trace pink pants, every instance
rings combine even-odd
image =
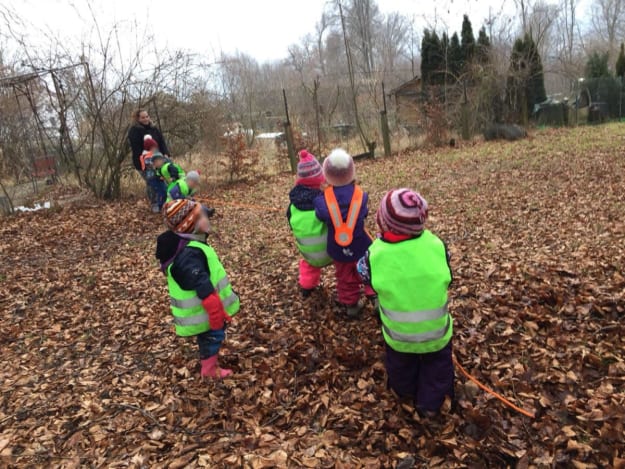
[[[336,273],[336,278],[338,298],[339,303],[346,305],[354,305],[360,300],[362,284],[362,281],[357,271],[357,262],[344,263],[342,262],[334,261]],[[364,292],[366,296],[373,296],[376,294],[370,286],[364,286]]]
[[[299,283],[300,287],[307,290],[311,290],[319,286],[320,282],[321,272],[321,268],[312,266],[305,260],[301,259],[299,263]]]

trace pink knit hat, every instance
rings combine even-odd
[[[344,149],[337,148],[331,152],[324,162],[323,169],[327,181],[330,185],[338,187],[349,185],[355,180],[355,166],[352,158]]]
[[[315,156],[310,153],[306,150],[302,150],[298,153],[300,159],[297,168],[297,175],[296,184],[312,188],[318,189],[325,181],[321,165],[315,157]]]
[[[419,193],[407,188],[402,188],[387,192],[383,198],[376,216],[377,222],[382,231],[389,231],[395,234],[415,236],[421,233],[424,229],[424,225],[428,216],[428,206],[426,201]]]

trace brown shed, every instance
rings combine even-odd
[[[420,77],[417,76],[402,84],[390,91],[389,95],[394,96],[396,108],[398,124],[408,128],[417,126],[420,119],[420,105],[422,98],[422,82]]]

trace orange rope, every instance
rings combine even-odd
[[[452,358],[455,365],[461,372],[463,375],[476,384],[479,388],[488,393],[492,395],[511,408],[516,411],[526,416],[531,418],[535,418],[534,413],[523,409],[517,406],[504,397],[499,394],[486,386],[480,382],[465,370],[460,364],[454,356]]]
[[[509,407],[525,416],[532,418],[535,418],[535,414],[519,407],[514,404],[507,399],[483,384],[465,370],[453,355],[452,359],[454,364],[466,378],[475,383],[479,388],[495,397]],[[218,201],[216,201],[204,198],[193,198],[196,200],[213,204],[219,206],[223,206],[256,210],[271,211],[277,212],[283,209],[250,204],[246,204]]]

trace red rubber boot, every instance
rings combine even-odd
[[[218,362],[218,355],[214,355],[206,359],[201,360],[201,378],[208,378],[221,379],[226,377],[232,375],[232,370],[228,369],[220,368]]]

